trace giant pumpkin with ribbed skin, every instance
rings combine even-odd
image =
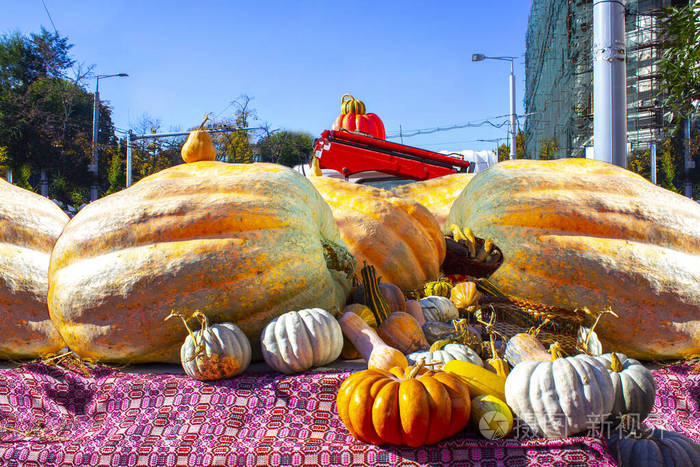
[[[356,258],[359,271],[365,261],[375,266],[377,274],[383,281],[394,284],[404,290],[420,289],[425,282],[436,279],[445,254],[445,241],[436,220],[427,209],[414,201],[396,196],[390,191],[327,177],[311,176],[310,180],[331,208],[342,238]]]
[[[673,359],[700,354],[700,204],[650,183],[640,176],[619,167],[594,160],[580,159],[564,159],[554,161],[506,161],[476,175],[453,205],[447,223],[472,228],[477,236],[492,239],[504,253],[504,263],[490,279],[508,294],[564,308],[585,307],[594,313],[611,307],[620,318],[604,317],[595,329],[608,351],[621,352],[638,359]]]
[[[392,192],[399,196],[411,199],[423,205],[431,212],[438,222],[441,228],[443,228],[453,202],[460,194],[475,174],[469,173],[457,173],[420,181],[414,182],[392,188]]]
[[[174,166],[148,177],[129,188],[87,205],[66,227],[53,252],[49,274],[49,304],[51,316],[70,348],[83,357],[118,362],[176,362],[186,330],[174,320],[163,322],[172,309],[188,315],[198,309],[213,322],[233,322],[248,336],[259,356],[260,332],[272,319],[288,311],[313,306],[339,310],[348,299],[355,261],[343,245],[329,208],[306,178],[287,168],[272,164],[229,164],[210,160]]]
[[[48,199],[0,179],[0,359],[22,359],[33,358],[59,351],[65,344],[50,319],[46,299],[48,288],[48,269],[51,250],[69,218],[59,207]]]

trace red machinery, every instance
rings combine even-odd
[[[424,180],[454,173],[467,172],[470,162],[442,154],[396,143],[344,130],[325,130],[314,144],[314,155],[319,161],[320,168],[335,169],[346,177],[360,172],[377,171],[398,177],[419,180]]]

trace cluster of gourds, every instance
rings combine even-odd
[[[437,340],[427,349],[430,323],[451,322],[458,325],[460,314],[474,306],[478,293],[473,282],[451,285],[444,281],[427,283],[425,293],[440,292],[451,297],[428,296],[417,302],[420,306],[413,308],[411,326],[402,325],[404,332],[399,336],[378,332],[378,327],[387,325],[386,312],[379,316],[377,310],[393,310],[388,316],[405,316],[395,300],[383,300],[383,293],[392,289],[390,284],[380,283],[372,276],[371,266],[363,269],[363,286],[373,292],[364,297],[366,305],[348,305],[339,321],[344,334],[368,363],[368,370],[355,372],[342,383],[337,398],[339,415],[348,429],[357,439],[376,444],[401,444],[416,446],[437,442],[463,429],[471,419],[482,434],[490,439],[507,436],[512,428],[515,414],[537,435],[556,438],[575,435],[610,422],[618,422],[631,415],[639,424],[624,428],[624,433],[634,433],[645,448],[644,455],[633,451],[632,441],[617,434],[610,441],[622,465],[636,465],[644,456],[655,455],[680,462],[698,455],[700,448],[689,439],[672,433],[673,445],[664,444],[654,433],[641,431],[641,423],[653,409],[656,389],[652,373],[639,362],[619,353],[590,355],[582,354],[564,357],[556,343],[548,353],[533,333],[517,334],[501,343],[506,359],[501,358],[488,324],[489,342],[465,337],[466,333],[461,333],[461,343],[455,337]],[[421,344],[424,349],[408,353]],[[483,353],[486,364],[475,349]]]

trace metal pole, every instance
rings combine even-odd
[[[49,197],[49,184],[46,169],[41,169],[40,174],[40,194],[45,197]]]
[[[132,133],[130,129],[127,134],[126,162],[126,187],[131,186],[132,182]]]
[[[685,145],[684,152],[684,161],[685,183],[684,192],[686,197],[692,198],[693,193],[692,190],[692,183],[690,180],[690,173],[692,168],[694,168],[694,162],[690,154],[690,144],[691,128],[692,112],[686,120],[686,124],[684,130],[684,140]]]
[[[91,202],[96,200],[98,196],[98,189],[97,185],[98,181],[98,159],[97,150],[98,132],[99,110],[99,76],[96,79],[96,89],[94,95],[93,117],[92,136],[92,159],[88,167],[92,177],[92,182],[90,188],[90,200]]]
[[[595,0],[593,5],[594,27],[594,45],[593,50],[594,72],[594,153],[593,158],[627,168],[626,137],[627,130],[626,111],[626,58],[625,35],[625,7],[624,0]]]
[[[515,98],[516,93],[515,82],[514,67],[513,60],[511,60],[510,87],[510,121],[511,131],[510,140],[511,144],[509,158],[512,160],[516,159],[516,121]]]
[[[657,170],[656,147],[656,143],[652,142],[650,144],[650,152],[651,170],[650,168],[651,174],[651,182],[656,185],[657,182],[657,178],[656,174]]]
[[[13,174],[12,169],[8,167],[7,170],[6,175],[6,179],[9,183],[13,183]]]

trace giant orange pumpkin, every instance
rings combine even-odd
[[[419,367],[393,368],[389,371],[370,369],[357,372],[349,376],[340,386],[337,397],[337,405],[339,416],[351,434],[361,441],[379,445],[387,443],[415,447],[436,443],[461,431],[469,420],[471,404],[468,387],[456,377],[443,371],[427,371]]]
[[[33,358],[59,351],[65,344],[50,319],[46,299],[48,288],[48,269],[51,250],[69,218],[59,207],[48,199],[0,180],[0,359],[20,359]]]
[[[383,281],[394,284],[404,290],[420,289],[425,282],[436,279],[445,254],[445,241],[437,222],[427,209],[414,201],[398,197],[389,191],[332,178],[311,176],[310,180],[330,207],[338,224],[342,238],[356,258],[360,269],[365,261],[375,266],[378,275]]]
[[[503,252],[504,262],[490,279],[506,293],[535,301],[566,308],[586,307],[595,315],[609,306],[620,318],[604,317],[595,329],[608,351],[624,353],[636,359],[673,359],[700,354],[700,204],[650,183],[640,176],[619,167],[594,160],[580,159],[563,159],[554,161],[506,161],[476,175],[453,204],[447,223],[471,228],[477,236],[493,239]]]
[[[250,338],[255,355],[262,329],[274,318],[290,310],[319,307],[329,310],[341,309],[348,298],[354,273],[354,259],[343,245],[331,211],[307,179],[288,168],[272,164],[230,164],[212,161],[203,161],[172,167],[150,176],[127,189],[89,204],[72,219],[55,245],[49,272],[49,305],[52,318],[68,344],[78,355],[102,360],[140,362],[157,361],[176,362],[186,331],[174,321],[163,322],[173,309],[188,315],[198,309],[213,322],[233,322]]]
[[[442,228],[444,228],[445,221],[449,213],[452,204],[473,177],[473,173],[456,173],[422,181],[419,181],[395,187],[392,190],[396,195],[414,200],[427,208],[435,217]]]

